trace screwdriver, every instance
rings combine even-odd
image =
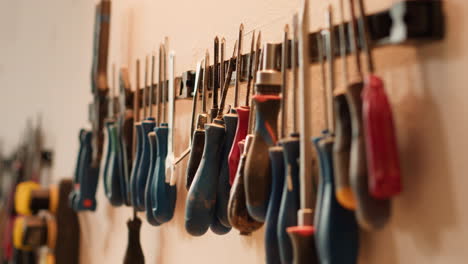
[[[242,154],[239,161],[235,178],[231,188],[228,206],[228,219],[230,223],[235,229],[239,230],[241,235],[248,235],[258,229],[263,225],[263,222],[259,222],[252,218],[247,211],[244,182],[245,182],[244,173],[245,164],[248,151],[250,148],[253,137],[252,131],[253,127],[252,122],[249,120],[252,119],[255,111],[253,106],[249,114],[249,118],[247,130],[248,134],[244,140],[242,140],[238,143],[239,151]],[[261,32],[258,33],[255,55],[255,67],[253,75],[253,83],[256,83],[256,76],[261,60]],[[252,93],[256,91],[253,88]]]
[[[140,62],[137,58],[136,63],[136,89],[134,93],[134,118],[135,122],[133,135],[134,161],[133,159],[132,165],[129,188],[130,198],[130,203],[134,206],[136,202],[135,194],[136,196],[136,175],[141,162],[142,146],[143,142],[139,135],[143,132],[141,130],[142,128],[140,120],[140,111],[141,101],[140,94],[141,96],[140,90],[141,86],[140,85]]]
[[[350,165],[350,183],[357,202],[356,207],[356,215],[359,226],[366,230],[373,230],[382,228],[388,222],[390,215],[390,210],[391,204],[389,200],[383,200],[375,199],[370,195],[368,185],[368,175],[366,157],[366,149],[364,135],[362,115],[362,93],[364,86],[360,58],[360,53],[357,38],[357,21],[354,10],[354,0],[350,0],[350,6],[352,21],[351,36],[355,51],[356,63],[360,80],[352,84],[348,87],[346,95],[350,109],[352,125],[352,135]]]
[[[285,172],[284,166],[285,164],[284,159],[283,148],[280,143],[283,138],[285,138],[287,126],[287,65],[289,62],[289,58],[288,54],[289,50],[289,27],[287,24],[284,29],[284,36],[282,46],[281,68],[282,76],[282,85],[281,92],[282,96],[281,103],[281,133],[278,141],[279,145],[269,148],[269,153],[272,175],[272,183],[271,190],[266,217],[265,245],[266,253],[266,263],[272,264],[275,263],[281,263],[280,260],[278,238],[277,233],[279,209],[281,203]]]
[[[157,162],[158,147],[158,143],[156,139],[156,134],[154,131],[150,131],[147,135],[148,140],[150,149],[149,167],[148,174],[146,182],[145,195],[145,209],[147,221],[154,226],[158,226],[162,223],[156,219],[153,215],[153,203],[151,195],[151,191],[152,183],[154,180],[154,173]],[[154,88],[155,84],[154,82],[155,60],[155,52],[152,56],[151,71],[150,91],[149,102],[150,112],[150,116],[152,116],[153,102]],[[159,80],[158,85],[158,89],[160,88],[162,83],[161,79],[162,59],[162,52],[160,47],[159,52],[159,69],[158,76]],[[157,109],[159,110],[160,101],[156,99],[157,105]],[[158,117],[155,123],[159,120],[160,122],[160,117],[158,112]]]
[[[298,38],[299,78],[299,85],[300,99],[299,104],[301,108],[299,112],[300,120],[300,183],[301,191],[300,196],[301,208],[298,212],[298,226],[290,227],[286,229],[290,236],[293,247],[293,260],[295,264],[315,263],[319,263],[317,255],[314,236],[315,230],[313,223],[314,213],[315,193],[313,180],[314,178],[312,166],[313,159],[312,146],[308,143],[312,135],[312,125],[310,105],[312,98],[310,83],[309,38],[309,4],[308,0],[304,0],[301,19],[300,33]]]
[[[264,45],[263,58],[263,69],[257,73],[257,81],[256,85],[257,93],[253,98],[255,103],[256,111],[256,119],[254,136],[252,145],[247,156],[245,168],[245,190],[246,194],[248,211],[251,216],[258,221],[265,221],[266,213],[271,190],[271,175],[270,160],[268,156],[268,148],[277,144],[277,123],[281,98],[279,94],[281,90],[282,78],[281,73],[274,69],[275,61],[276,57],[274,44],[268,43]]]
[[[384,88],[383,80],[375,74],[375,70],[372,53],[367,23],[365,16],[363,0],[359,0],[358,3],[361,19],[359,19],[359,27],[364,39],[363,49],[366,53],[369,74],[366,78],[362,95],[363,99],[363,116],[366,145],[367,151],[366,150],[369,175],[369,190],[372,196],[377,199],[389,199],[399,194],[402,188],[400,170],[399,158],[392,111],[389,101]]]
[[[300,208],[299,169],[300,148],[299,135],[297,126],[298,120],[298,105],[297,100],[298,78],[298,17],[296,13],[293,17],[293,37],[291,49],[292,80],[293,82],[292,92],[293,112],[293,130],[289,137],[282,139],[280,142],[283,147],[284,162],[285,172],[283,188],[278,218],[277,233],[280,257],[281,257],[281,263],[292,263],[293,259],[293,250],[291,240],[286,231],[288,227],[297,226],[297,212]]]
[[[214,40],[214,62],[212,68],[212,79],[211,77],[213,90],[212,99],[212,107],[210,111],[210,116],[212,121],[216,118],[218,111],[218,96],[219,74],[219,38],[216,36]]]
[[[103,158],[101,162],[101,166],[103,169],[102,171],[104,191],[107,198],[110,199],[111,192],[108,177],[109,164],[111,151],[110,126],[114,125],[115,121],[113,118],[113,103],[111,102],[113,94],[113,86],[112,88],[112,93],[108,95],[107,99],[109,108],[108,111],[108,115],[105,121],[104,142],[103,148],[104,152],[102,156]],[[115,64],[112,65],[113,76],[114,78],[115,70]],[[112,201],[111,202],[112,205]]]
[[[228,67],[228,73],[225,80],[223,89],[221,102],[217,117],[213,122],[205,125],[205,144],[202,158],[187,197],[185,215],[185,227],[188,233],[194,236],[200,236],[205,233],[215,217],[216,194],[219,174],[220,156],[221,149],[225,135],[225,126],[222,118],[227,94],[234,66],[233,63],[237,46],[237,40],[236,42],[232,58]],[[208,76],[207,72],[209,60],[209,55],[207,50],[205,57],[205,77]],[[204,80],[204,85],[203,92],[206,93],[207,85],[207,80]]]
[[[159,102],[162,106],[162,117],[160,117],[161,122],[159,127],[155,128],[156,138],[157,138],[158,152],[154,174],[153,186],[151,186],[151,195],[153,202],[153,215],[159,222],[164,223],[169,221],[173,218],[177,192],[174,182],[171,183],[171,175],[166,173],[166,159],[168,151],[168,142],[169,126],[166,119],[166,109],[167,87],[166,83],[167,79],[166,74],[166,47],[162,44],[161,47],[163,58],[162,77],[161,89],[159,89]],[[173,91],[173,87],[170,89]]]
[[[186,189],[189,190],[201,160],[205,143],[205,130],[204,126],[208,120],[208,115],[206,114],[206,102],[205,93],[202,92],[202,99],[205,103],[202,103],[205,108],[202,113],[198,114],[197,119],[196,125],[196,129],[192,124],[191,131],[192,138],[191,143],[191,148],[190,155],[187,167],[186,176]],[[204,59],[197,64],[196,77],[194,91],[195,89],[194,98],[193,108],[192,115],[192,123],[194,119],[195,115],[196,105],[198,94],[199,84],[202,78],[201,76],[202,64],[204,64]]]
[[[356,201],[350,185],[350,176],[349,172],[350,162],[350,155],[352,132],[350,110],[346,96],[346,92],[348,85],[348,72],[347,65],[346,42],[345,30],[344,11],[344,0],[340,0],[340,7],[341,25],[339,26],[340,44],[340,50],[342,62],[343,82],[342,89],[336,91],[334,95],[334,109],[336,114],[335,133],[335,142],[333,148],[333,161],[335,177],[336,195],[337,199],[341,205],[350,210],[355,210],[356,206]]]
[[[333,15],[331,6],[328,6],[327,19],[328,28],[318,35],[319,58],[322,70],[322,77],[324,89],[324,101],[326,128],[322,137],[315,138],[314,142],[320,161],[320,172],[315,220],[316,233],[315,237],[320,260],[320,263],[357,263],[358,249],[358,230],[354,212],[341,206],[336,199],[334,177],[332,154],[334,142],[334,133],[335,115],[333,107],[333,90],[335,86],[334,47]],[[323,41],[325,37],[326,43],[326,55],[328,62],[328,81],[325,81],[325,66],[323,56]]]
[[[216,200],[216,215],[222,224],[227,227],[231,227],[227,215],[227,209],[231,185],[230,182],[229,155],[234,142],[234,138],[236,133],[236,129],[238,125],[238,115],[237,110],[242,107],[238,107],[238,98],[242,66],[242,53],[243,41],[244,25],[241,23],[239,30],[236,64],[235,96],[234,101],[234,108],[231,107],[229,112],[223,116],[223,118],[225,129],[225,134],[222,147],[220,154],[221,154],[220,162],[221,162],[219,173]]]

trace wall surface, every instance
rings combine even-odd
[[[394,108],[404,180],[404,193],[393,201],[393,218],[382,231],[371,233],[362,232],[359,264],[465,263],[468,256],[464,247],[468,242],[468,213],[465,209],[467,195],[464,188],[468,186],[466,152],[468,148],[468,109],[466,105],[468,76],[465,71],[468,64],[468,25],[464,16],[468,11],[468,2],[461,0],[446,0],[445,4],[447,33],[445,41],[416,47],[395,47],[378,49],[375,53],[378,72],[384,79]],[[78,144],[78,129],[87,125],[87,105],[91,99],[89,78],[95,1],[57,0],[30,1],[24,0],[0,0],[0,124],[0,137],[7,149],[12,149],[20,138],[27,118],[34,118],[41,112],[46,135],[46,144],[56,152],[53,171],[54,180],[73,175]],[[244,22],[246,29],[244,48],[248,46],[251,30],[262,30],[263,41],[279,41],[284,23],[291,22],[292,13],[299,9],[299,0],[218,1],[214,0],[191,1],[187,0],[159,1],[140,0],[114,0],[112,4],[110,63],[129,65],[133,82],[135,60],[151,53],[167,35],[170,40],[170,48],[177,53],[176,74],[194,68],[206,49],[211,47],[214,35],[226,37],[229,54],[236,37],[239,23]],[[186,194],[183,177],[186,161],[178,167],[178,198],[175,219],[159,229],[144,223],[142,230],[142,241],[147,263],[264,263],[263,229],[248,237],[239,236],[235,230],[225,236],[217,236],[209,232],[201,238],[190,237],[184,230],[183,215]],[[97,213],[80,213],[82,228],[82,263],[121,263],[126,246],[127,230],[125,223],[132,213],[128,208],[112,208],[105,199],[101,181],[98,194],[99,202]],[[176,131],[176,155],[182,152],[188,141],[190,101],[177,102]],[[311,30],[321,27],[325,24],[324,12],[328,1],[311,1]],[[313,105],[316,136],[323,126],[322,99],[318,95]],[[367,11],[373,12],[386,8],[395,1],[389,0],[367,1]],[[312,69],[314,94],[321,95],[320,78],[317,69]],[[331,1],[338,8],[338,1]]]

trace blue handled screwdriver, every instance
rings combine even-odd
[[[133,144],[133,159],[128,190],[131,205],[134,205],[136,201],[135,195],[136,193],[136,176],[141,159],[142,147],[142,140],[139,135],[141,134],[140,110],[141,106],[140,73],[140,60],[136,59],[136,86],[134,94],[134,119]]]

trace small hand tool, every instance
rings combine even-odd
[[[136,175],[141,162],[142,148],[142,138],[140,138],[142,126],[140,120],[140,108],[142,102],[140,96],[141,95],[140,88],[140,61],[136,59],[136,86],[134,94],[134,122],[135,120],[133,135],[133,158],[130,180],[128,192],[129,192],[131,205],[135,206],[136,200]]]

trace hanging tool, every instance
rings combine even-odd
[[[201,76],[201,70],[204,59],[197,64],[197,68],[195,84],[195,90],[193,102],[192,117],[191,135],[192,135],[190,156],[187,167],[186,176],[186,189],[189,190],[202,158],[203,151],[205,143],[205,130],[204,126],[208,121],[208,115],[206,114],[206,97],[205,93],[202,93],[202,99],[205,103],[202,103],[205,108],[202,113],[198,114],[197,119],[196,126],[196,130],[193,125],[193,121],[195,120],[196,107],[196,103],[198,99],[199,85],[202,79]]]
[[[234,108],[231,107],[229,112],[225,114],[222,118],[224,122],[225,130],[225,135],[224,140],[218,143],[224,142],[220,153],[221,157],[220,162],[221,162],[218,180],[216,199],[216,215],[221,223],[227,227],[231,227],[227,215],[227,210],[231,185],[230,183],[229,156],[234,140],[238,123],[238,115],[237,110],[241,107],[238,107],[238,98],[241,75],[242,63],[242,54],[244,25],[242,23],[239,29],[236,64],[235,96],[234,103]]]
[[[256,109],[256,119],[254,137],[251,147],[248,154],[245,169],[245,187],[247,202],[247,207],[250,215],[258,221],[264,221],[268,205],[271,189],[271,174],[270,161],[268,157],[268,148],[277,144],[277,121],[280,108],[280,96],[282,80],[281,73],[275,69],[274,65],[276,60],[275,45],[268,43],[264,45],[263,54],[263,69],[257,73],[257,79],[256,88],[257,94],[253,97]]]
[[[314,237],[315,229],[313,225],[314,215],[315,193],[313,180],[314,180],[312,165],[313,160],[312,147],[309,141],[312,135],[311,104],[312,96],[310,84],[309,38],[309,4],[308,0],[304,0],[302,12],[300,32],[298,40],[299,76],[300,108],[300,168],[301,208],[298,212],[298,226],[294,227],[289,227],[287,230],[292,241],[294,252],[294,264],[319,263],[316,250]]]
[[[218,99],[219,77],[219,64],[220,66],[219,59],[219,38],[216,36],[214,40],[214,60],[212,68],[212,79],[211,77],[213,89],[212,100],[212,107],[210,113],[211,120],[213,120],[216,118],[218,111]]]
[[[239,230],[241,235],[248,235],[261,227],[264,224],[255,220],[250,216],[247,210],[244,183],[245,182],[244,173],[245,165],[247,154],[252,142],[253,136],[252,132],[253,126],[250,120],[255,112],[253,107],[249,114],[249,118],[247,130],[248,134],[244,140],[242,140],[238,143],[239,151],[243,155],[241,155],[234,181],[231,188],[228,206],[228,219],[230,223],[235,229]],[[261,45],[261,32],[258,33],[255,55],[255,63],[254,61],[255,68],[253,74],[253,83],[256,84],[256,75],[261,61],[260,57],[261,51],[260,49]],[[255,92],[253,88],[251,92]],[[249,89],[247,92],[250,93]]]
[[[174,214],[177,191],[174,180],[171,181],[171,174],[166,174],[166,159],[168,151],[168,143],[169,125],[166,118],[166,101],[168,91],[166,81],[167,81],[166,72],[166,48],[163,44],[161,47],[163,58],[162,60],[163,64],[162,70],[163,76],[161,85],[161,89],[159,89],[159,104],[162,104],[162,114],[160,126],[154,129],[157,137],[158,153],[154,175],[153,186],[151,186],[151,195],[153,203],[153,215],[160,223],[164,223],[170,221]],[[171,77],[173,77],[173,61],[174,57],[171,57]],[[174,89],[172,80],[172,85],[171,89],[172,95]],[[172,108],[168,111],[174,111],[174,109]],[[172,107],[174,107],[174,102],[172,102]]]
[[[287,99],[287,69],[289,61],[289,27],[287,24],[284,29],[284,34],[282,46],[281,68],[282,78],[281,92],[282,96],[281,107],[281,133],[278,141],[278,145],[269,148],[269,153],[272,175],[272,190],[270,195],[266,217],[265,245],[266,257],[266,263],[270,264],[277,263],[281,263],[277,232],[279,211],[282,197],[282,193],[284,185],[285,169],[285,162],[283,153],[284,149],[281,145],[281,140],[285,138],[287,127],[287,107],[286,103]]]
[[[128,228],[128,237],[127,248],[125,254],[123,264],[144,264],[145,262],[144,254],[142,248],[140,241],[140,232],[142,221],[137,217],[132,218],[134,219],[128,220],[127,224]]]
[[[226,98],[234,67],[233,63],[237,46],[237,41],[234,48],[233,55],[228,67],[228,74],[224,83],[220,107],[217,118],[211,123],[205,125],[206,134],[205,135],[205,144],[201,161],[188,194],[186,203],[185,220],[185,227],[188,233],[194,236],[200,236],[205,233],[215,217],[216,193],[218,183],[220,159],[220,153],[225,135],[225,125],[223,119],[223,114]],[[208,52],[207,50],[205,61],[205,71],[208,69]],[[204,80],[204,84],[203,93],[206,93],[208,80]],[[209,75],[205,72],[205,77]]]
[[[238,145],[241,140],[244,140],[247,134],[250,112],[250,94],[252,82],[252,72],[254,60],[255,31],[253,31],[252,36],[251,48],[249,58],[248,77],[247,75],[248,81],[247,88],[245,105],[235,109],[238,117],[237,124],[236,132],[229,155],[229,180],[231,185],[233,184],[239,162],[240,157],[240,153]]]
[[[341,205],[350,210],[355,210],[356,206],[356,200],[350,185],[350,172],[349,168],[350,164],[350,155],[352,132],[350,111],[350,107],[346,98],[346,92],[348,85],[348,75],[346,42],[344,14],[344,0],[340,0],[340,9],[341,23],[339,27],[340,45],[340,51],[342,62],[343,84],[341,89],[334,92],[334,110],[336,114],[335,127],[335,142],[333,148],[333,159],[336,194],[337,199]]]
[[[366,158],[366,143],[364,137],[365,132],[363,127],[362,112],[362,92],[364,88],[362,69],[361,70],[360,52],[357,37],[358,31],[357,21],[354,9],[354,0],[350,0],[350,7],[352,20],[351,35],[353,46],[354,46],[356,63],[358,71],[359,81],[351,84],[346,91],[346,95],[350,110],[352,125],[352,135],[350,165],[350,183],[357,202],[356,207],[356,216],[360,227],[366,230],[373,230],[382,228],[389,221],[391,202],[388,200],[382,200],[373,198],[369,193],[368,182],[368,174]]]
[[[150,165],[146,182],[145,195],[145,209],[147,221],[154,226],[158,226],[162,223],[156,219],[153,215],[153,203],[151,195],[152,187],[154,179],[154,172],[156,167],[157,162],[158,148],[159,146],[156,137],[157,137],[155,131],[150,131],[147,135],[148,140],[150,149],[150,157],[149,161]],[[154,82],[155,60],[155,55],[153,52],[152,60],[151,73],[150,94],[149,98],[150,116],[152,116],[153,102],[154,88],[155,84]],[[159,66],[158,77],[159,79],[157,87],[159,91],[162,85],[162,51],[160,46],[159,53]],[[159,111],[160,100],[156,99],[158,112],[157,121],[161,121]]]
[[[369,75],[366,77],[365,84],[362,94],[363,104],[363,110],[364,132],[366,144],[369,179],[369,191],[374,198],[379,199],[389,199],[399,194],[402,188],[400,172],[400,165],[396,135],[391,106],[385,91],[383,81],[379,76],[375,75],[375,71],[367,23],[365,16],[364,4],[362,0],[358,0],[358,4],[360,13],[359,25],[360,31],[364,41],[363,48],[366,53]]]
[[[140,107],[142,102],[140,97],[141,93],[140,79],[140,62],[137,58],[136,63],[136,88],[134,94],[134,119],[135,121],[133,135],[133,159],[130,180],[128,191],[130,195],[130,199],[131,205],[135,206],[136,200],[136,186],[137,172],[141,162],[141,158],[143,146],[143,140],[140,136],[142,133],[142,128],[140,120]]]
[[[315,226],[316,230],[315,235],[316,243],[321,263],[339,264],[340,263],[357,263],[358,251],[358,229],[355,217],[354,212],[341,206],[336,199],[334,177],[332,154],[333,146],[335,142],[334,135],[335,114],[333,110],[333,90],[335,86],[334,50],[335,44],[334,39],[332,6],[328,6],[327,19],[328,28],[321,34],[317,34],[319,60],[321,65],[324,94],[324,109],[326,124],[322,137],[318,137],[313,140],[318,154],[320,169],[320,173],[318,189],[318,195],[315,216]],[[324,38],[326,42],[326,55],[328,63],[328,70],[327,81],[325,81],[326,70],[323,55],[324,48],[323,43]]]

